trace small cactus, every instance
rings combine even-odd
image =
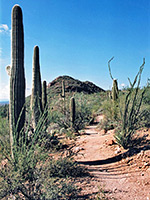
[[[32,82],[32,87],[31,104],[32,116],[33,128],[35,129],[36,126],[40,117],[42,110],[42,103],[41,99],[42,97],[42,93],[41,76],[40,72],[39,55],[39,47],[37,46],[34,47],[33,63],[33,67]]]
[[[65,82],[66,81],[62,80],[62,95],[61,93],[62,98],[65,98]]]
[[[75,105],[75,100],[73,96],[70,100],[70,116],[71,122],[71,126],[74,127],[75,117],[75,110],[76,112]]]
[[[47,85],[46,81],[43,81],[42,92],[42,105],[43,113],[47,104]]]
[[[25,106],[24,108],[25,100],[25,84],[24,63],[24,40],[23,21],[22,12],[21,8],[17,5],[15,5],[12,10],[12,35],[11,54],[12,58],[11,63],[11,70],[10,67],[7,67],[8,73],[10,76],[10,94],[9,111],[10,131],[10,140],[12,153],[13,155],[13,148],[12,150],[13,145],[14,135],[15,131],[17,131],[17,142],[21,133],[22,132],[20,132],[24,126],[25,118]]]

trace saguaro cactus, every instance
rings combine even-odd
[[[65,97],[65,82],[66,81],[62,80],[62,93],[61,95],[64,99]]]
[[[24,106],[25,102],[25,84],[24,63],[24,40],[23,21],[22,12],[21,8],[17,5],[15,5],[12,10],[12,35],[11,54],[12,58],[11,62],[10,83],[10,94],[9,111],[10,131],[10,135],[11,149],[13,145],[14,130],[15,131],[17,131],[16,138],[18,142],[19,139],[19,134],[23,127],[24,127],[25,117],[25,110]]]
[[[39,59],[39,47],[37,46],[34,47],[33,62],[33,66],[32,83],[32,87],[31,104],[32,116],[33,128],[35,128],[38,122],[40,115],[42,111],[42,104],[41,100],[42,96],[42,92],[41,79]]]
[[[71,126],[73,127],[74,126],[75,118],[75,100],[73,96],[70,100],[70,112]]]
[[[116,79],[113,79],[113,83],[112,92],[112,97],[113,101],[116,101],[118,98],[118,90],[119,92],[118,88],[118,84]]]
[[[43,112],[44,112],[47,102],[47,85],[46,81],[43,81],[42,92],[42,106]]]

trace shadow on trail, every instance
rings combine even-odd
[[[122,153],[116,156],[102,160],[88,161],[77,161],[78,164],[89,165],[101,165],[115,163],[119,161],[120,161],[125,158],[130,157],[139,153],[143,150],[144,151],[145,151],[150,149],[150,145],[149,144],[143,147],[138,147],[130,149],[126,152],[124,153]]]

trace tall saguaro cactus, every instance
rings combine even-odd
[[[71,122],[71,126],[74,127],[75,117],[75,100],[73,96],[70,100],[70,114]]]
[[[41,100],[42,96],[42,92],[41,77],[40,69],[39,54],[39,47],[37,46],[34,47],[33,62],[33,66],[32,83],[32,87],[31,104],[32,116],[33,128],[35,128],[38,122],[42,109],[42,104]]]
[[[18,142],[20,134],[20,132],[24,126],[25,118],[25,106],[24,108],[25,100],[25,84],[24,63],[24,39],[23,20],[22,11],[20,7],[17,5],[15,5],[12,10],[12,33],[11,54],[11,62],[10,83],[10,93],[9,112],[10,130],[10,134],[11,150],[13,146],[14,134]],[[17,130],[17,134],[16,136],[16,132]]]

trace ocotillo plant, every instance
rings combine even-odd
[[[71,123],[71,127],[74,127],[75,117],[75,110],[76,112],[75,105],[75,100],[73,96],[70,100],[70,115]]]
[[[32,89],[31,102],[32,118],[33,126],[34,130],[37,124],[42,111],[42,101],[41,103],[42,94],[41,77],[40,71],[39,56],[39,47],[37,46],[34,47],[33,63],[33,67],[32,82]]]
[[[42,106],[43,112],[44,112],[47,102],[47,85],[46,81],[43,81],[42,90]]]
[[[23,20],[22,11],[20,7],[17,5],[15,5],[12,10],[12,35],[11,52],[11,56],[12,58],[11,62],[10,83],[10,99],[9,106],[10,134],[10,140],[12,153],[13,155],[13,150],[12,148],[13,146],[14,134],[18,142],[19,140],[20,134],[19,134],[24,126],[25,118],[25,106],[24,108],[25,100],[25,84],[24,63],[24,39]]]
[[[113,81],[112,94],[112,98],[114,102],[117,100],[119,91],[118,88],[118,86],[117,79],[114,79],[111,72],[110,63],[114,58],[113,56],[108,62],[109,73],[111,78]]]

